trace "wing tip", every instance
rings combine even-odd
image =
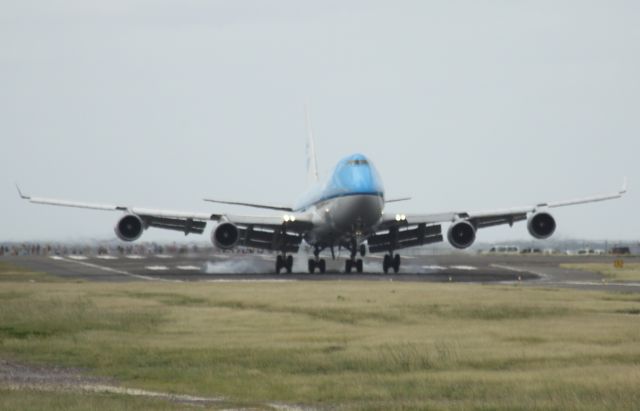
[[[14,183],[18,193],[21,199],[29,200],[31,197],[27,195],[24,194],[21,190],[18,184],[16,183]]]
[[[621,191],[619,193],[622,195],[627,193],[628,189],[628,181],[626,175],[623,179],[623,183]]]

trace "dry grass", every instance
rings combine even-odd
[[[124,284],[86,283],[2,283],[0,294],[0,356],[38,363],[84,367],[99,375],[113,377],[131,387],[207,396],[223,396],[232,402],[262,404],[274,401],[344,409],[635,409],[640,401],[640,303],[640,296],[482,285],[342,282],[169,284],[141,282]],[[0,398],[0,408],[6,408],[7,402]]]

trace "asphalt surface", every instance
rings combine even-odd
[[[214,254],[208,251],[192,254],[131,256],[26,256],[4,257],[0,259],[28,269],[70,279],[78,279],[94,281],[160,281],[173,282],[196,281],[208,282],[231,281],[398,281],[433,282],[520,283],[524,285],[551,287],[562,287],[629,292],[640,292],[640,282],[622,283],[605,282],[599,274],[559,268],[562,263],[613,263],[615,256],[555,256],[533,255],[481,255],[461,253],[443,255],[403,256],[401,271],[397,274],[382,274],[382,257],[375,255],[364,259],[365,273],[343,274],[344,258],[333,261],[327,259],[327,274],[307,273],[307,257],[299,255],[294,259],[294,273],[274,274],[275,255]],[[632,257],[626,260],[640,260]]]

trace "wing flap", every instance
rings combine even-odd
[[[425,224],[420,224],[416,226],[392,227],[388,230],[377,233],[368,239],[369,252],[374,253],[387,251],[392,249],[394,250],[416,246],[429,244],[443,241],[441,225],[434,225],[428,226]]]
[[[186,234],[203,234],[207,222],[190,219],[182,219],[161,217],[150,215],[139,215],[148,227],[152,227],[183,232]]]
[[[288,232],[284,229],[266,229],[262,227],[258,229],[252,226],[246,227],[239,227],[240,240],[239,244],[250,247],[261,249],[283,251],[294,253],[298,251],[302,238],[299,234],[292,233]]]

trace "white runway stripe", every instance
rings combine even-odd
[[[50,256],[51,259],[56,260],[64,260],[64,258],[60,256]]]
[[[173,255],[165,254],[158,254],[154,256],[157,258],[166,259],[174,258],[173,257]]]
[[[436,265],[426,265],[422,266],[422,268],[430,270],[445,270],[446,268],[447,267]]]
[[[79,264],[84,266],[93,268],[108,272],[113,273],[119,274],[135,278],[154,281],[173,282],[182,282],[179,280],[172,280],[156,278],[130,273],[129,272],[95,264],[83,261],[67,259],[60,257],[55,259],[57,260]]]
[[[450,266],[451,269],[460,270],[470,271],[474,271],[478,269],[477,268],[473,266],[460,265],[456,265],[454,266]]]
[[[176,267],[178,270],[191,271],[200,271],[201,269],[201,267],[190,265],[180,265]]]
[[[137,255],[128,255],[124,257],[126,258],[136,260],[144,259],[146,258],[145,256]]]
[[[168,270],[168,267],[166,266],[159,265],[156,265],[152,266],[148,266],[144,267],[148,270],[155,271],[164,271]]]
[[[88,259],[88,257],[81,255],[70,255],[66,257],[73,260],[83,261]]]
[[[106,260],[117,260],[118,258],[114,256],[108,255],[97,255],[96,257],[97,259]]]

